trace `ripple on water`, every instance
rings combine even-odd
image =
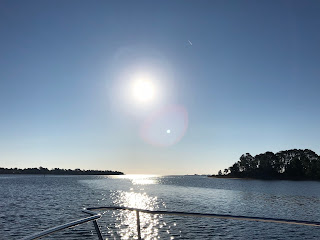
[[[0,177],[0,231],[2,239],[19,239],[25,235],[85,216],[81,211],[82,207],[103,206],[109,206],[113,205],[156,210],[164,210],[221,213],[267,217],[276,217],[320,221],[320,187],[320,182],[260,181],[250,181],[219,179],[214,179],[198,176],[133,176],[117,177],[95,176],[52,176],[44,177],[36,176]],[[141,214],[141,231],[144,239],[264,239],[318,239],[320,232],[320,228],[263,223],[179,217],[175,216]],[[137,237],[135,212],[123,211],[106,211],[99,223],[105,237],[112,239],[131,239]],[[94,229],[91,223],[85,224],[53,235],[48,239],[96,239]]]

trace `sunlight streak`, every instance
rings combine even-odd
[[[158,208],[158,202],[157,197],[151,197],[144,193],[125,192],[121,192],[114,201],[115,205],[136,208],[146,209],[153,210]],[[121,211],[116,217],[119,223],[115,226],[120,230],[120,234],[123,239],[133,239],[137,238],[136,225],[136,213],[132,211]],[[154,239],[158,237],[158,230],[157,226],[159,225],[159,215],[152,215],[148,214],[140,213],[140,219],[141,229],[144,229],[141,233],[142,239]]]

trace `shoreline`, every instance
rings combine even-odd
[[[241,179],[248,180],[256,180],[258,179],[252,178],[246,178],[232,177],[227,177],[221,176],[223,177],[217,176],[206,176],[210,178],[226,179],[239,179],[243,180]]]
[[[246,177],[240,178],[242,177],[236,177],[220,176],[214,176],[210,175],[212,176],[206,176],[210,178],[223,179],[227,179],[244,180],[256,180],[273,181],[313,181],[320,182],[320,180],[316,179],[294,179],[278,178],[250,178]]]

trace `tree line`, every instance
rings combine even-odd
[[[38,168],[27,168],[23,169],[15,168],[0,168],[0,174],[42,174],[63,175],[121,175],[125,174],[123,172],[107,170],[86,170],[76,169],[72,170],[70,169],[66,169],[54,168],[50,170],[46,168],[40,167]]]
[[[243,154],[237,162],[227,169],[224,170],[224,173],[220,170],[218,174],[220,176],[243,178],[272,179],[281,179],[304,180],[320,180],[320,158],[314,151],[307,149],[302,150],[300,149],[291,149],[274,153],[270,151],[253,156],[249,153]]]

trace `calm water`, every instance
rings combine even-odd
[[[17,239],[40,230],[80,218],[88,216],[80,211],[83,207],[104,206],[112,205],[134,207],[154,210],[158,209],[165,210],[188,211],[209,213],[272,217],[314,221],[320,221],[320,182],[270,181],[226,179],[215,179],[199,176],[53,176],[31,176],[9,175],[0,177],[0,239]],[[320,227],[314,227],[226,220],[161,216],[141,214],[142,235],[144,239],[288,239],[320,239]],[[109,211],[104,213],[99,223],[106,239],[132,239],[136,238],[135,214],[127,211]],[[91,222],[50,236],[45,239],[97,239]]]

